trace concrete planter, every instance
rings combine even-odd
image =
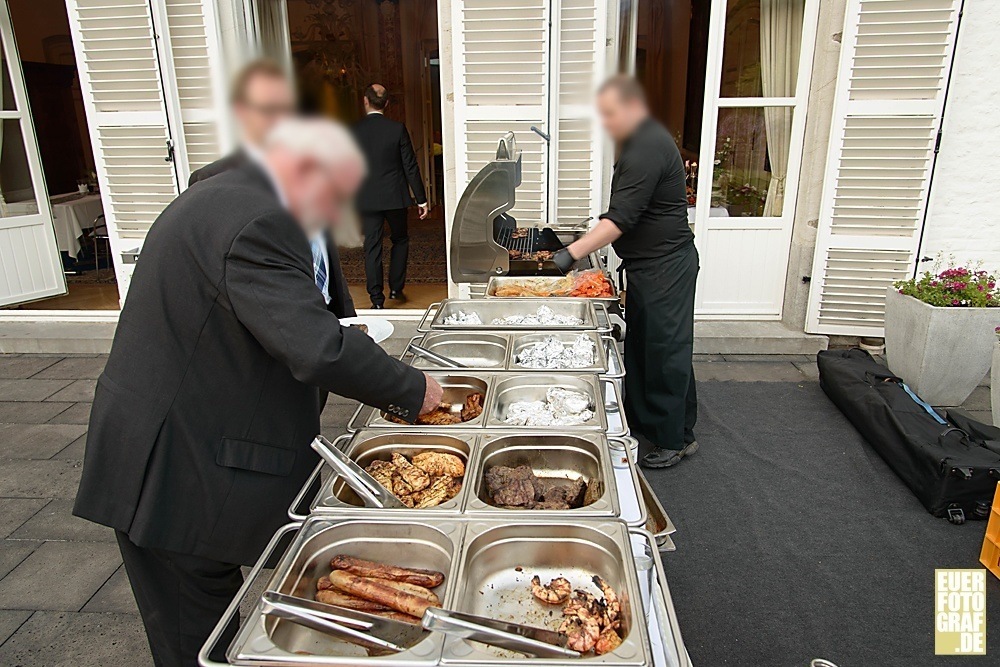
[[[1000,426],[1000,340],[994,346],[992,358],[991,383],[991,397],[992,417],[995,425]]]
[[[990,369],[992,349],[997,341],[993,330],[1000,322],[1000,308],[947,308],[931,306],[912,297],[899,294],[894,288],[888,288],[885,315],[885,337],[887,362],[891,371],[902,378],[919,396],[934,406],[956,406],[963,403]]]

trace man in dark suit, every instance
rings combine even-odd
[[[320,429],[320,391],[328,391],[358,400],[410,421],[441,402],[441,386],[423,373],[392,358],[360,330],[342,327],[317,288],[309,242],[353,195],[364,173],[363,159],[346,129],[328,121],[286,120],[269,134],[260,163],[249,163],[190,187],[163,211],[148,234],[123,307],[109,359],[98,382],[90,420],[84,465],[74,514],[114,528],[157,666],[189,666],[242,582],[240,567],[256,561],[275,530],[287,521],[286,509],[318,460],[308,445]],[[214,655],[218,661],[238,627],[231,624]]]
[[[407,208],[416,201],[419,207],[421,220],[427,217],[429,206],[409,134],[403,124],[385,117],[383,113],[388,103],[388,92],[380,84],[372,84],[365,90],[363,104],[367,115],[353,127],[355,136],[367,160],[369,172],[357,195],[356,204],[361,217],[364,238],[366,281],[373,308],[383,308],[385,297],[383,290],[383,254],[382,245],[384,222],[389,224],[391,245],[389,276],[389,299],[405,301],[404,291],[408,253]]]

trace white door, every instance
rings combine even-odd
[[[0,108],[0,307],[63,294],[67,291],[63,268],[54,233],[52,215],[37,145],[17,49],[7,4],[4,0],[0,5],[0,86],[3,92]]]
[[[805,124],[805,117],[819,0],[762,0],[750,3],[737,0],[713,0],[711,18],[705,99],[694,225],[701,261],[695,312],[702,318],[751,319],[777,319],[781,317],[792,224]]]
[[[962,0],[850,0],[847,8],[841,58],[806,323],[806,332],[882,337],[885,292],[893,282],[911,276],[915,268]]]

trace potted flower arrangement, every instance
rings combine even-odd
[[[991,349],[996,342],[995,327],[1000,314],[1000,292],[996,275],[976,267],[951,266],[941,271],[928,271],[915,278],[895,283],[895,289],[889,289],[886,300],[885,324],[886,354],[890,370],[901,377],[920,395],[932,405],[953,406],[963,403],[988,371],[991,363]]]

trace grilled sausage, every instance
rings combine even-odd
[[[339,590],[318,590],[314,599],[319,602],[344,608],[371,613],[392,611],[390,608],[372,601],[344,593]]]
[[[383,579],[377,579],[378,582],[397,590],[423,598],[427,600],[434,606],[440,606],[440,599],[434,592],[424,587],[413,584]]]
[[[389,585],[387,581],[357,576],[349,572],[338,570],[334,570],[329,576],[330,580],[334,587],[343,592],[372,601],[417,618],[421,618],[426,610],[434,605],[429,599],[400,590]]]
[[[437,571],[402,567],[365,560],[345,555],[335,555],[331,561],[331,567],[335,570],[342,570],[360,577],[369,577],[409,583],[428,588],[433,588],[444,582],[444,574]]]

